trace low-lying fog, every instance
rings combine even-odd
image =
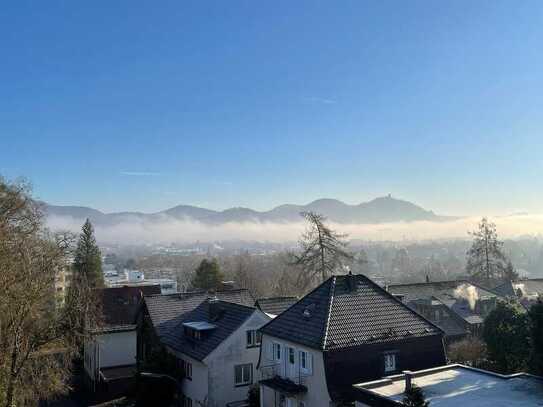
[[[239,223],[228,223],[214,226],[191,220],[179,220],[166,217],[154,222],[142,222],[137,219],[106,227],[95,225],[96,239],[102,243],[114,243],[137,244],[177,242],[181,243],[235,240],[277,242],[296,241],[307,225],[302,222],[292,223],[259,223],[255,222]],[[357,239],[379,241],[445,239],[446,238],[468,238],[467,232],[475,229],[481,217],[470,217],[452,221],[438,222],[421,221],[378,224],[342,224],[330,223],[329,225],[338,232],[348,234],[350,239]],[[496,223],[500,238],[513,238],[525,235],[536,235],[543,234],[543,215],[515,215],[503,217],[494,217],[490,219]],[[50,216],[47,220],[48,226],[53,230],[67,230],[79,233],[83,220],[68,217]]]

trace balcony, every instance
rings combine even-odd
[[[287,377],[281,374],[281,364],[264,366],[260,367],[260,384],[273,389],[288,396],[293,396],[307,392],[307,388],[305,384],[307,376],[298,371],[298,372],[295,376],[291,375]]]

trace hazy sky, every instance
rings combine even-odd
[[[52,203],[89,205],[104,210],[157,210],[182,203],[218,208],[243,205],[262,210],[284,202],[305,203],[320,197],[334,197],[353,204],[389,193],[445,214],[488,214],[518,211],[543,212],[543,1],[532,1],[290,1],[84,1],[4,1],[0,10],[0,174],[11,178],[24,175],[33,182],[37,196]]]

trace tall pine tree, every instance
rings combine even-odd
[[[466,271],[474,280],[492,285],[505,278],[507,274],[512,274],[513,272],[507,270],[507,262],[508,260],[503,252],[503,243],[498,238],[496,230],[496,225],[485,218],[483,218],[478,226],[478,230],[470,233],[473,237],[473,242],[471,247],[467,253],[467,260]]]
[[[104,286],[104,282],[103,278],[101,254],[95,240],[93,227],[89,219],[87,219],[82,228],[75,254],[73,268],[74,266],[74,277],[76,284],[78,280],[82,280],[86,282],[90,288],[99,288]]]

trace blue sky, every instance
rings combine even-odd
[[[32,181],[37,196],[51,203],[89,205],[106,211],[125,210],[155,211],[182,203],[217,208],[240,206],[266,209],[282,203],[305,203],[325,196],[356,203],[389,193],[445,214],[488,214],[520,211],[541,212],[543,159],[543,1],[383,1],[324,2],[180,1],[5,2],[0,11],[0,174],[11,179],[23,175]]]

